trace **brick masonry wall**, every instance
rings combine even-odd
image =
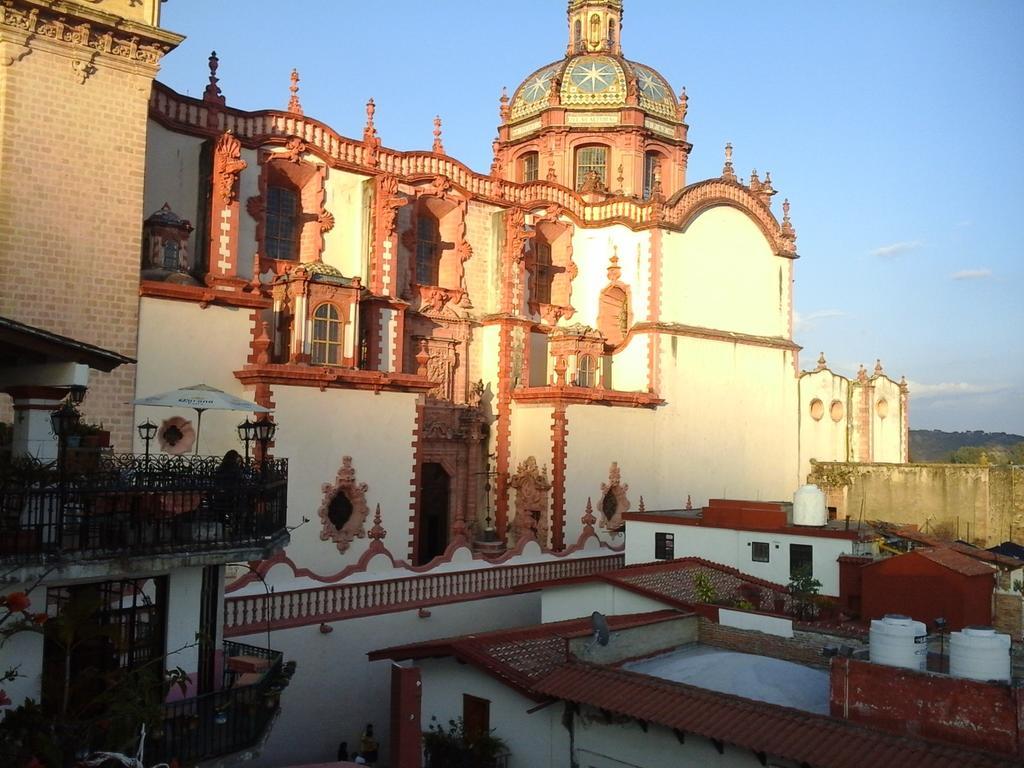
[[[754,631],[725,626],[702,617],[700,621],[698,641],[703,644],[728,650],[767,656],[821,668],[828,668],[830,660],[820,655],[824,645],[845,645],[858,650],[867,648],[867,644],[856,639],[813,632],[795,631],[793,638],[785,638]]]
[[[993,626],[997,631],[1009,634],[1016,641],[1020,641],[1024,632],[1024,602],[1019,594],[1007,594],[995,593],[993,597],[994,608],[993,615]]]
[[[138,322],[138,292],[147,111],[152,72],[142,67],[130,72],[111,68],[98,56],[93,74],[80,84],[74,73],[71,59],[44,46],[0,70],[0,271],[0,314],[134,357]],[[91,388],[82,409],[87,421],[102,422],[111,431],[116,449],[129,450],[133,430],[131,400],[134,394],[135,366],[122,366],[109,374],[91,373]]]

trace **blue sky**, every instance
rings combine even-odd
[[[737,173],[771,170],[779,205],[788,196],[799,238],[795,293],[802,367],[810,368],[822,350],[833,368],[847,375],[880,357],[888,373],[911,380],[911,427],[1024,433],[1024,224],[1024,147],[1018,136],[1024,115],[1024,3],[1019,0],[866,0],[841,4],[807,0],[767,3],[750,0],[625,0],[624,54],[658,69],[676,89],[688,88],[691,153],[688,182],[720,175],[724,142],[732,141]],[[284,10],[281,3],[262,0],[170,0],[164,7],[163,25],[189,37],[164,63],[159,79],[177,90],[199,96],[205,86],[210,49],[219,52],[221,85],[230,105],[245,109],[285,108],[291,68],[299,68],[303,109],[347,136],[361,136],[366,99],[375,98],[377,129],[386,145],[401,149],[429,149],[435,113],[443,116],[445,150],[480,172],[489,168],[501,86],[514,89],[531,71],[565,53],[565,0],[517,0],[510,3],[406,0],[372,3],[321,0]]]

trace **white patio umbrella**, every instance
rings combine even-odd
[[[192,408],[197,411],[196,440],[194,453],[198,455],[202,414],[207,410],[223,410],[268,413],[273,410],[204,384],[198,384],[134,400],[133,405]]]

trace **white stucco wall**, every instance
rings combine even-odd
[[[203,310],[197,304],[146,297],[140,300],[139,338],[137,356],[136,397],[145,397],[177,388],[203,383],[252,401],[252,396],[232,374],[244,366],[249,352],[251,309],[211,306]],[[246,418],[247,413],[226,411],[207,411],[203,414],[199,451],[202,455],[221,455],[230,449],[242,450],[235,426]],[[180,416],[196,424],[197,416],[195,410],[147,406],[136,408],[135,422],[140,423],[148,419],[157,425],[173,416]],[[143,443],[134,430],[134,452],[142,453]],[[150,447],[152,451],[160,451],[155,440]]]
[[[608,268],[612,255],[617,254],[621,271],[619,281],[629,287],[632,313],[635,320],[647,318],[649,275],[648,271],[650,235],[645,232],[633,232],[622,224],[594,229],[575,228],[573,239],[573,259],[578,269],[578,275],[573,284],[571,301],[577,312],[571,319],[560,321],[561,326],[580,323],[596,328],[601,291],[609,285]]]
[[[594,610],[606,615],[626,615],[661,610],[674,607],[605,582],[588,582],[560,587],[547,587],[542,590],[542,623],[590,617]]]
[[[716,206],[698,215],[683,233],[666,233],[663,238],[663,284],[661,317],[664,321],[766,336],[788,336],[791,288],[790,272],[785,259],[774,255],[758,226],[740,210],[727,206]]]
[[[176,214],[196,226],[198,217],[199,173],[199,161],[203,140],[198,138],[169,131],[154,121],[149,121],[147,127],[147,141],[144,189],[143,218],[147,218],[167,203]],[[190,254],[194,254],[197,235],[194,231],[190,237]]]
[[[363,277],[367,252],[366,233],[364,229],[364,207],[367,203],[367,189],[364,183],[367,177],[337,169],[329,169],[325,182],[325,197],[324,208],[335,216],[335,226],[324,237],[323,261],[337,268],[348,277]]]
[[[798,380],[799,396],[798,420],[799,424],[800,477],[804,479],[810,474],[810,460],[829,461],[845,461],[849,459],[849,379],[825,369],[820,371],[804,372]],[[821,402],[820,418],[815,418],[818,414],[812,407],[816,400]],[[833,410],[833,403],[841,403],[842,409]]]
[[[445,728],[450,719],[457,719],[463,715],[463,693],[489,700],[490,726],[496,736],[504,739],[510,750],[508,768],[534,768],[566,765],[569,743],[569,733],[561,724],[563,706],[559,703],[528,715],[527,710],[537,705],[536,701],[522,695],[473,666],[461,664],[453,658],[419,660],[416,664],[420,667],[423,686],[421,715],[424,728],[428,727],[433,716]]]
[[[874,390],[871,413],[872,423],[872,459],[876,462],[900,462],[906,460],[901,451],[902,430],[903,420],[899,384],[884,375],[873,377]]]
[[[388,532],[387,545],[397,558],[406,558],[411,539],[409,523],[411,483],[413,476],[413,437],[417,398],[415,394],[329,389],[322,392],[315,388],[275,386],[275,419],[279,425],[274,454],[289,458],[288,518],[290,526],[298,526],[304,516],[311,521],[292,531],[287,553],[298,566],[308,568],[321,575],[331,575],[356,562],[368,547],[368,539],[357,537],[343,555],[333,541],[321,541],[322,526],[318,511],[323,499],[322,485],[334,484],[344,456],[351,456],[357,482],[367,484],[366,499],[369,514],[363,528],[369,530],[376,505],[380,503],[383,525]]]
[[[813,549],[812,575],[822,583],[821,594],[838,596],[839,592],[837,557],[853,553],[854,543],[851,539],[828,538],[811,535],[796,535],[787,531],[758,532],[656,522],[645,522],[630,520],[627,524],[626,547],[626,565],[654,561],[655,532],[674,532],[674,554],[675,558],[698,557],[737,569],[744,573],[785,586],[790,580],[790,544],[812,545]],[[769,563],[755,562],[751,558],[752,542],[769,542]]]
[[[381,748],[381,765],[388,765],[390,721],[391,661],[368,662],[366,654],[392,645],[537,623],[540,617],[540,600],[538,592],[430,607],[430,617],[422,618],[413,610],[332,623],[333,633],[322,634],[317,624],[272,632],[271,647],[283,652],[285,660],[297,660],[297,671],[281,700],[281,712],[258,759],[248,764],[255,768],[277,768],[281,766],[333,761],[340,741],[347,740],[352,749],[367,722],[372,722]],[[266,635],[259,633],[236,640],[258,646],[266,646]]]

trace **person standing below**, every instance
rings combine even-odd
[[[367,723],[366,727],[361,737],[359,755],[365,759],[368,765],[375,765],[377,761],[379,745],[374,736],[372,723]]]

